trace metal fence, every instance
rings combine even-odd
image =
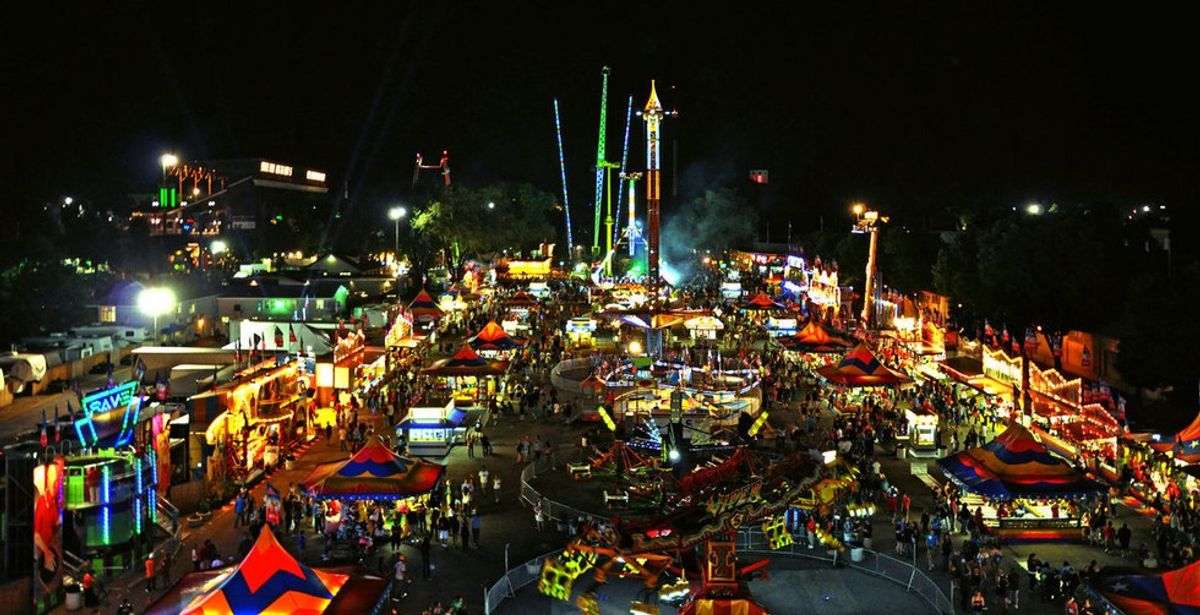
[[[581,520],[586,519],[596,522],[609,522],[608,518],[583,511],[555,501],[542,495],[528,482],[542,473],[553,471],[566,472],[566,463],[580,460],[580,447],[570,447],[554,451],[527,465],[522,471],[520,477],[520,497],[522,502],[531,508],[540,502],[548,520],[557,521],[573,518]]]
[[[489,615],[506,599],[515,597],[516,592],[539,579],[544,561],[559,556],[561,549],[541,555],[507,571],[497,582],[485,590],[484,603],[484,615]]]
[[[796,543],[784,549],[771,550],[764,534],[759,530],[744,528],[737,532],[737,547],[739,551],[775,557],[797,557],[827,562],[831,565],[840,563],[852,569],[879,577],[905,587],[907,591],[917,594],[934,608],[935,612],[952,615],[955,611],[950,599],[937,583],[909,562],[901,560],[866,549],[839,551],[828,550],[824,547],[810,550]]]

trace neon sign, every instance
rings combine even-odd
[[[124,409],[121,415],[121,428],[116,440],[116,446],[124,446],[130,444],[133,438],[133,428],[138,422],[142,400],[137,393],[140,382],[133,380],[115,387],[95,392],[83,397],[81,404],[84,417],[73,422],[81,446],[88,447],[96,445],[100,439],[96,429],[97,417],[103,425],[109,423],[114,415]]]

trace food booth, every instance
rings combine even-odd
[[[469,345],[465,344],[453,357],[437,361],[430,366],[421,370],[422,375],[434,377],[436,387],[448,393],[455,402],[464,406],[484,404],[498,393],[501,385],[500,378],[507,370],[506,362],[480,357]]]
[[[1077,541],[1082,539],[1081,519],[1087,503],[1081,501],[1105,492],[1104,487],[1089,480],[1064,460],[1052,454],[1022,425],[1013,421],[1006,430],[987,444],[937,460],[947,478],[963,490],[963,503],[971,509],[981,508],[985,530],[1004,541]]]
[[[939,421],[938,414],[932,409],[924,405],[915,405],[905,410],[905,420],[906,432],[904,436],[908,441],[909,453],[914,456],[931,456],[935,454],[938,448],[937,436]]]
[[[444,457],[454,445],[465,441],[468,413],[465,409],[457,408],[453,399],[443,406],[417,407],[410,408],[408,414],[396,427],[397,432],[404,432],[407,453],[420,457]]]
[[[565,326],[565,330],[569,346],[573,348],[586,347],[594,346],[595,342],[594,335],[597,325],[596,320],[588,317],[576,317],[568,320]]]

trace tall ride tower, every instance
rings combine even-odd
[[[660,232],[659,217],[661,184],[660,177],[660,125],[663,118],[677,115],[676,111],[664,111],[656,92],[655,83],[652,79],[650,96],[640,115],[645,123],[646,132],[647,154],[645,176],[647,207],[647,272],[651,285],[657,286],[660,274],[659,261],[659,236]]]

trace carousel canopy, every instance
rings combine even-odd
[[[801,330],[794,335],[777,338],[779,342],[788,350],[810,353],[823,353],[838,352],[851,347],[851,342],[839,337],[831,336],[824,326],[815,320],[810,320]]]
[[[1175,435],[1174,442],[1174,453],[1177,458],[1183,461],[1190,462],[1195,462],[1200,461],[1200,413],[1196,418],[1186,427]]]
[[[760,292],[740,307],[745,310],[757,310],[761,311],[768,310],[785,310],[788,308],[773,300],[764,292]]]
[[[415,317],[425,316],[435,318],[442,316],[442,311],[433,298],[426,290],[422,289],[409,305],[409,312]]]
[[[475,336],[468,341],[469,345],[476,350],[510,350],[523,345],[524,341],[508,335],[501,326],[492,320]]]
[[[265,525],[250,552],[234,570],[218,582],[215,587],[197,598],[183,610],[184,615],[227,615],[249,613],[288,613],[304,615],[320,615],[349,579],[349,575],[331,573],[314,570],[298,562],[278,543],[269,527]]]
[[[901,384],[910,380],[907,376],[884,365],[864,343],[860,343],[837,364],[821,367],[816,370],[821,377],[834,384],[851,387],[882,386]]]
[[[999,498],[1080,495],[1094,493],[1103,489],[1075,470],[1064,460],[1050,453],[1024,426],[1014,422],[1002,433],[985,445],[940,459],[938,463],[947,477],[971,491],[985,496]]]
[[[324,499],[357,499],[392,500],[415,496],[430,492],[445,473],[445,466],[422,460],[408,458],[397,454],[385,444],[379,436],[376,436],[346,461],[327,463],[317,467],[301,484],[302,488],[313,497]]]
[[[1200,614],[1200,561],[1188,566],[1161,574],[1143,575],[1125,575],[1106,577],[1096,583],[1096,589],[1103,597],[1127,615],[1153,615],[1166,614],[1195,615]]]
[[[499,375],[505,373],[506,363],[501,361],[486,359],[478,355],[468,344],[464,344],[462,348],[452,357],[437,361],[428,367],[421,370],[425,374],[439,376],[476,376]]]

